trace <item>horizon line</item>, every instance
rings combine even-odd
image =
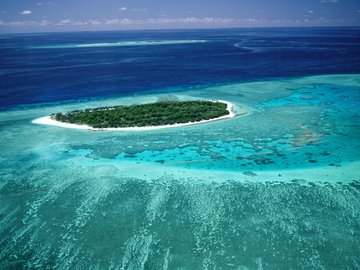
[[[335,25],[333,26],[249,26],[227,27],[198,27],[190,28],[186,27],[162,28],[154,28],[132,29],[111,29],[105,30],[107,29],[101,30],[97,29],[97,30],[88,29],[80,30],[69,30],[63,31],[65,30],[53,31],[39,31],[19,32],[15,31],[7,32],[1,32],[0,30],[0,35],[10,35],[15,34],[13,35],[30,34],[42,34],[65,33],[78,33],[101,32],[136,32],[147,31],[151,32],[162,31],[192,31],[221,30],[249,29],[287,29],[316,28],[360,28],[360,25],[347,25],[343,26]]]

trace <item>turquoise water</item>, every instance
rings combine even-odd
[[[360,237],[360,74],[303,77],[302,78],[191,88],[179,92],[131,96],[116,99],[83,101],[65,104],[55,104],[0,112],[0,125],[0,266],[9,269],[25,268],[88,269],[360,269]],[[235,111],[247,110],[247,114],[223,121],[179,128],[137,132],[97,132],[31,124],[33,119],[61,111],[100,106],[149,102],[166,99],[186,100],[199,98],[227,100],[235,104]]]

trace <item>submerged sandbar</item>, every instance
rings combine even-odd
[[[33,120],[31,123],[57,126],[66,128],[83,129],[99,131],[134,131],[149,130],[179,127],[206,123],[231,118],[236,116],[233,110],[233,104],[227,101],[217,100],[206,101],[202,100],[194,101],[165,101],[145,104],[126,106],[117,106],[89,109],[78,111],[73,111],[65,114],[59,113]]]

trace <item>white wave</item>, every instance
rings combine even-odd
[[[31,49],[55,49],[76,48],[88,48],[111,47],[118,47],[141,46],[145,46],[166,45],[189,44],[197,43],[201,43],[208,42],[205,40],[154,40],[150,41],[132,41],[112,42],[96,43],[74,44],[63,44],[39,46],[31,47]]]

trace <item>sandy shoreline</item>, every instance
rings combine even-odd
[[[79,129],[89,130],[94,131],[139,131],[152,130],[172,128],[181,127],[200,124],[212,122],[232,118],[236,116],[233,110],[234,105],[228,101],[218,100],[213,101],[216,102],[221,102],[226,104],[229,114],[216,118],[208,120],[205,120],[194,122],[183,123],[170,125],[156,126],[137,127],[115,128],[94,128],[90,126],[60,122],[53,119],[49,116],[38,118],[32,121],[32,123],[36,124],[49,125],[66,128]]]

